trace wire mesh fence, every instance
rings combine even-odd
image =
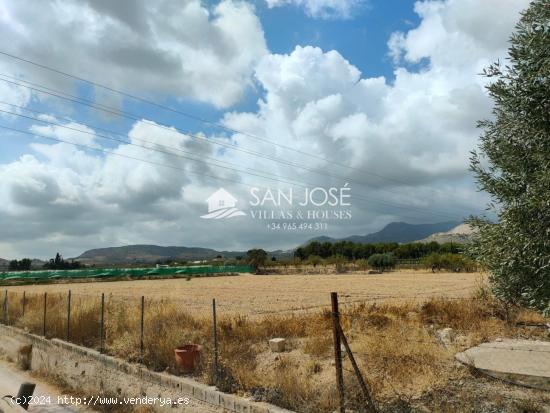
[[[151,370],[179,374],[183,372],[175,357],[175,350],[185,344],[195,344],[202,348],[200,360],[191,375],[226,392],[248,392],[255,398],[299,411],[326,412],[338,409],[338,389],[334,371],[334,312],[328,299],[326,305],[280,311],[256,311],[246,315],[232,313],[230,303],[218,302],[194,314],[185,300],[157,298],[127,294],[88,294],[72,292],[37,292],[33,291],[3,291],[1,322],[49,338],[58,338],[147,366]],[[408,394],[424,390],[441,382],[453,365],[451,353],[438,341],[433,324],[449,325],[465,331],[471,330],[475,341],[484,339],[483,332],[488,329],[509,331],[505,321],[497,326],[495,320],[502,315],[485,300],[460,297],[446,297],[440,300],[416,295],[405,299],[410,303],[397,305],[383,301],[391,296],[358,298],[342,296],[338,311],[341,333],[345,335],[354,361],[342,346],[342,372],[346,395],[344,408],[365,412],[364,391],[356,378],[358,369],[375,397],[385,398],[390,394]],[[276,336],[286,338],[286,351],[279,353],[270,350],[268,341]]]
[[[64,279],[87,279],[126,278],[163,277],[173,277],[191,275],[195,276],[220,274],[241,273],[250,273],[255,271],[254,267],[247,265],[189,265],[191,266],[169,267],[141,268],[92,268],[69,270],[45,270],[23,271],[12,271],[0,272],[0,280],[5,281],[42,281]]]

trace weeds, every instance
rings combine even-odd
[[[361,369],[370,385],[377,401],[391,411],[410,411],[415,402],[446,387],[458,372],[452,357],[459,346],[449,349],[441,345],[434,336],[438,328],[451,327],[463,338],[462,342],[473,344],[498,337],[543,337],[544,331],[519,327],[516,322],[544,322],[539,315],[518,308],[512,312],[481,291],[474,299],[431,299],[421,304],[415,302],[398,304],[358,305],[342,309],[341,323]],[[223,391],[243,394],[301,412],[329,412],[337,409],[332,350],[331,314],[325,310],[314,313],[289,315],[269,315],[262,318],[218,315],[219,365],[216,385]],[[151,369],[179,374],[174,359],[174,349],[182,344],[195,343],[203,346],[201,367],[194,373],[196,378],[208,383],[214,383],[213,367],[212,324],[210,317],[196,317],[169,300],[146,300],[143,362]],[[107,296],[105,310],[105,352],[135,362],[141,361],[140,340],[141,311],[139,299],[126,299]],[[71,309],[70,342],[98,349],[100,340],[100,300],[96,297],[74,295]],[[27,295],[24,314],[21,294],[10,293],[10,323],[36,334],[43,334],[44,295]],[[57,294],[47,295],[46,336],[65,339],[67,335],[67,297]],[[361,392],[346,356],[344,360],[348,406],[356,411],[362,411]],[[287,351],[279,354],[270,352],[267,341],[274,337],[285,337],[289,344]],[[456,406],[463,406],[465,412],[477,407],[474,393],[460,395]],[[447,400],[434,398],[426,402],[436,411],[451,411],[453,404]],[[515,411],[536,411],[536,404],[531,405],[519,403]],[[465,368],[461,374],[469,375]]]

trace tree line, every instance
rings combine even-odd
[[[373,255],[378,254],[391,254],[397,259],[418,259],[434,253],[443,254],[458,254],[462,252],[464,248],[462,244],[452,243],[439,243],[434,241],[427,243],[410,243],[406,244],[392,243],[374,243],[366,244],[349,241],[340,241],[332,243],[328,242],[311,241],[310,243],[304,246],[297,248],[294,255],[301,260],[307,260],[310,256],[315,256],[325,259],[332,257],[339,256],[343,257],[349,261],[353,260],[368,259]]]
[[[73,260],[67,261],[62,257],[60,253],[56,253],[56,256],[47,262],[43,264],[43,268],[48,269],[77,269],[82,267],[81,263]],[[9,271],[28,271],[32,269],[32,260],[28,258],[24,258],[18,261],[17,259],[9,261],[8,268]]]

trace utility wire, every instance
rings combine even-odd
[[[78,132],[126,144],[140,147],[147,150],[150,150],[199,162],[212,166],[211,164],[202,159],[197,159],[152,147],[136,144],[125,139],[118,139],[103,135],[82,130],[58,123],[50,121],[0,109],[0,112],[32,120]],[[226,164],[231,166],[213,165],[218,167],[252,175],[279,182],[293,185],[305,188],[315,185],[311,183],[305,182],[287,181],[291,178],[274,174],[266,174],[274,176],[272,177],[263,175],[263,172],[249,168],[243,170],[230,167],[235,165],[228,162],[218,160],[211,157],[205,157],[211,159],[215,162]],[[455,218],[455,216],[446,214],[439,214],[438,212],[412,206],[405,206],[373,198],[366,199],[354,196],[357,199],[363,199],[367,201],[373,200],[379,202],[385,203],[391,206],[400,207],[421,212],[428,212],[434,215],[439,215],[446,218]],[[145,140],[137,139],[136,140],[157,146],[175,150],[179,152],[194,154],[192,152],[186,151],[176,147],[164,145]],[[47,115],[46,113],[33,110],[1,101],[0,103],[10,105],[31,112],[43,115]],[[107,130],[102,128],[102,130],[115,135],[125,136],[119,133]],[[79,122],[79,123],[94,129],[94,126]]]
[[[76,103],[85,105],[97,110],[101,110],[115,115],[146,123],[152,126],[168,130],[173,133],[175,131],[192,138],[222,146],[249,154],[267,159],[290,166],[305,170],[313,173],[320,174],[335,179],[356,183],[363,186],[367,185],[348,178],[331,175],[319,170],[308,168],[298,164],[286,161],[257,152],[244,149],[237,146],[216,141],[211,140],[201,136],[191,134],[174,127],[170,127],[140,118],[132,114],[102,105],[95,104],[85,99],[66,94],[62,92],[55,91],[70,96],[70,98],[15,82],[0,78],[2,81],[27,88],[32,90]],[[445,213],[441,213],[433,211],[431,215],[438,215],[442,217],[456,219],[456,215],[452,215]],[[408,206],[403,206],[402,209],[415,209],[425,211],[426,209],[420,207]],[[384,201],[376,200],[372,198],[370,200],[381,203],[385,203],[388,205],[393,205]],[[392,192],[384,189],[380,189],[381,191]],[[24,83],[32,84],[31,82],[23,81]],[[1,76],[10,77],[5,75],[0,74]],[[51,89],[40,86],[45,89]]]
[[[71,145],[82,148],[122,157],[147,163],[158,166],[162,166],[182,171],[196,175],[210,178],[216,180],[222,180],[242,185],[248,188],[252,188],[252,186],[237,180],[191,171],[184,168],[180,168],[175,166],[162,163],[149,161],[144,159],[131,156],[112,151],[107,150],[88,145],[73,142],[53,137],[10,127],[4,125],[0,125],[0,128],[28,135],[42,138]],[[382,204],[394,208],[409,209],[408,207],[396,205],[380,200],[374,199],[369,199],[353,196],[353,199],[368,203],[372,202]],[[300,186],[300,184],[294,184],[290,182],[285,182],[293,185]],[[428,215],[433,215],[430,213],[425,213]],[[262,187],[264,189],[268,189],[270,188]],[[7,112],[1,110],[0,112]],[[278,181],[284,183],[284,181]]]
[[[14,79],[18,81],[4,79],[0,77],[0,80],[10,84],[26,88],[33,91],[75,103],[87,106],[95,110],[103,111],[112,115],[124,118],[143,122],[155,127],[178,132],[193,139],[212,143],[212,144],[265,159],[320,175],[349,182],[366,187],[375,187],[377,190],[402,196],[402,192],[393,191],[385,188],[381,188],[374,185],[369,185],[363,182],[358,181],[352,178],[331,174],[326,171],[312,168],[293,162],[273,156],[241,147],[237,145],[208,139],[203,136],[189,133],[177,128],[164,125],[144,119],[132,113],[115,108],[100,104],[91,100],[83,98],[25,80],[18,79],[8,75],[0,73],[0,75],[9,79]],[[410,184],[403,184],[410,186]]]
[[[282,164],[329,177],[348,181],[356,183],[360,185],[367,185],[349,178],[329,174],[323,170],[315,169],[300,164],[252,150],[244,148],[234,144],[208,139],[206,137],[184,131],[175,127],[171,127],[145,119],[127,111],[123,111],[115,108],[100,104],[91,100],[83,98],[25,80],[11,81],[0,77],[0,80],[10,84],[26,88],[33,91],[86,106],[96,110],[100,110],[106,113],[135,121],[140,121],[159,128],[178,132],[193,139],[209,142],[215,145],[245,153],[249,155],[255,156]],[[0,75],[7,78],[16,79],[11,76],[0,73]]]
[[[378,174],[364,169],[351,166],[338,162],[327,159],[321,156],[312,154],[301,150],[277,143],[271,140],[266,139],[247,132],[240,131],[226,126],[222,124],[179,110],[169,106],[157,103],[151,100],[116,89],[97,82],[86,79],[43,64],[8,53],[4,51],[0,51],[1,55],[56,73],[103,89],[152,106],[199,121],[199,122],[217,127],[232,133],[236,133],[288,150],[335,165],[367,174],[389,181],[403,185],[411,185],[405,182]]]
[[[198,162],[208,165],[226,169],[237,172],[244,173],[255,176],[276,181],[281,183],[285,183],[298,186],[304,186],[294,182],[277,179],[239,169],[221,165],[211,164],[203,160],[190,157],[148,146],[138,144],[123,139],[119,139],[96,133],[79,129],[38,118],[0,109],[0,113],[3,113],[19,117],[44,123],[48,125],[59,127],[100,138],[138,147],[168,155],[169,155]],[[146,140],[145,142],[157,145],[154,143]],[[190,152],[184,151],[186,153]]]

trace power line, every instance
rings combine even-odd
[[[219,165],[211,164],[203,160],[181,155],[171,152],[161,150],[157,148],[140,145],[123,139],[119,139],[79,129],[53,122],[48,121],[34,117],[7,111],[0,109],[0,113],[5,113],[27,119],[36,121],[70,130],[109,140],[154,151],[168,155],[203,163],[210,166],[214,166],[242,173],[246,173],[255,176],[267,179],[271,179],[283,183],[300,186],[300,184],[288,181],[279,180],[262,175],[249,172],[235,168]],[[149,141],[144,141],[155,145],[156,143]],[[181,151],[185,153],[190,153],[187,151]],[[216,161],[220,163],[224,161]]]
[[[34,86],[30,86],[20,83],[0,78],[1,81],[26,88],[41,93],[78,104],[84,105],[96,110],[100,110],[110,114],[135,121],[140,121],[159,128],[168,130],[173,132],[174,130],[193,139],[204,141],[220,146],[279,163],[288,166],[290,166],[310,172],[333,178],[356,183],[360,185],[367,185],[349,178],[335,175],[331,175],[324,171],[311,168],[296,163],[248,149],[240,147],[236,145],[209,139],[199,135],[189,133],[175,127],[171,127],[144,119],[134,114],[94,102],[90,100],[76,96],[27,81],[18,79],[19,81]],[[15,79],[10,75],[0,74],[0,76]],[[384,192],[389,190],[382,189]]]
[[[316,155],[269,140],[265,138],[259,137],[253,134],[237,130],[224,125],[174,108],[169,106],[157,103],[151,100],[122,91],[63,71],[43,64],[41,64],[0,50],[0,54],[41,68],[103,89],[156,107],[177,114],[199,121],[205,124],[209,124],[230,132],[244,135],[263,142],[295,152],[299,153],[303,155],[346,168],[354,170],[377,177],[382,179],[407,186],[411,184],[399,180],[381,175],[374,172],[365,170],[327,159],[321,156]]]
[[[134,160],[139,161],[158,166],[161,166],[186,172],[192,174],[217,180],[222,180],[242,185],[248,188],[252,188],[252,186],[237,180],[201,173],[191,171],[184,168],[180,168],[175,166],[157,162],[153,162],[148,160],[127,155],[84,144],[72,142],[57,138],[32,132],[22,130],[10,127],[4,125],[0,125],[1,128],[28,135],[42,138],[71,145],[82,148],[113,155]],[[382,200],[361,198],[354,195],[353,199],[368,203],[372,202],[377,203],[394,208],[403,209],[409,209],[408,207],[404,206],[395,205]],[[424,215],[433,215],[430,213],[425,211]],[[292,184],[298,186],[300,184]],[[279,181],[283,183],[285,181]],[[265,189],[269,189],[264,187],[263,187]]]
[[[0,110],[1,112],[20,117],[33,120],[47,124],[86,134],[126,144],[140,147],[147,150],[151,150],[166,154],[183,158],[206,164],[211,165],[203,159],[192,158],[161,150],[156,148],[136,144],[123,139],[118,139],[103,135],[86,131],[57,123],[38,118],[32,117],[9,111]],[[306,182],[288,182],[291,178],[274,174],[267,173],[270,177],[261,174],[262,172],[249,168],[242,170],[234,168],[217,165],[213,165],[219,167],[264,178],[305,188],[314,184]],[[157,146],[164,147],[184,153],[193,153],[176,147],[160,144],[146,140],[136,139],[136,140]],[[31,112],[43,115],[47,115],[46,113],[11,104],[6,102],[0,101],[0,103],[13,106]],[[425,212],[429,212],[436,215],[439,213],[433,211],[412,206],[403,206],[403,208]],[[211,159],[215,162],[223,163],[232,166],[236,166],[228,162],[218,160],[211,157],[205,157]],[[120,136],[125,135],[102,128],[105,132]],[[385,202],[389,205],[396,206],[400,204],[396,204],[374,198],[374,201]],[[78,122],[83,125],[92,128],[97,128],[89,124]],[[445,217],[453,217],[455,216],[439,214]],[[249,170],[257,173],[250,173],[246,171]],[[362,199],[360,196],[356,199]]]
[[[323,171],[313,169],[294,163],[286,161],[257,152],[244,149],[237,146],[207,139],[201,136],[191,134],[174,127],[170,127],[140,118],[128,112],[126,112],[103,105],[96,104],[86,99],[67,94],[63,92],[54,91],[58,93],[64,94],[71,97],[66,97],[50,92],[32,87],[19,83],[0,78],[2,81],[27,88],[32,90],[76,103],[85,105],[97,110],[101,110],[122,117],[146,123],[154,127],[165,129],[171,132],[176,131],[186,136],[203,141],[222,146],[232,149],[287,165],[332,178],[351,182],[368,187],[368,185],[356,181],[352,179],[328,174]],[[424,208],[411,206],[406,206],[400,207],[387,202],[370,198],[369,201],[378,202],[398,208],[425,211],[430,211]],[[456,215],[432,211],[432,215],[438,215],[442,217],[456,219]],[[384,189],[379,190],[400,195],[402,194]],[[54,90],[49,88],[38,85],[40,87],[47,90]],[[0,73],[0,76],[12,77]],[[33,84],[32,82],[22,81],[29,84]]]

